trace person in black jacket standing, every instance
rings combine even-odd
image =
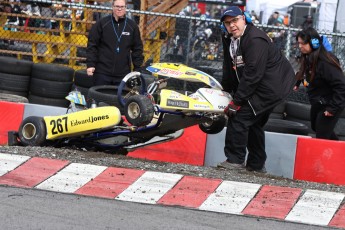
[[[123,77],[131,71],[131,66],[133,63],[134,71],[140,71],[144,60],[143,53],[143,46],[138,26],[134,21],[126,17],[126,0],[114,0],[112,5],[113,9],[113,14],[102,18],[94,24],[89,33],[87,49],[87,74],[94,77],[94,85],[119,85]]]
[[[292,90],[295,83],[295,74],[291,65],[284,55],[276,48],[271,40],[266,33],[255,27],[239,8],[235,6],[232,6],[226,10],[221,18],[221,22],[226,30],[222,37],[224,52],[223,72],[222,85],[224,90],[232,94],[233,99],[223,112],[229,117],[227,127],[224,150],[227,160],[217,165],[223,168],[239,170],[246,169],[250,171],[265,172],[265,163],[267,156],[265,150],[265,135],[263,127],[266,123],[273,108],[284,100]],[[246,150],[248,150],[248,157],[245,165]]]
[[[311,123],[311,128],[316,132],[316,138],[328,139],[333,140],[338,140],[338,138],[334,131],[335,126],[339,119],[339,117],[345,107],[345,76],[337,58],[332,53],[327,51],[322,43],[322,39],[318,33],[314,28],[310,27],[299,32],[296,37],[302,56],[300,70],[296,75],[298,81],[296,85],[296,89],[302,81],[306,87],[311,107],[310,113]]]

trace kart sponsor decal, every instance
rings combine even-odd
[[[184,74],[183,73],[183,72],[175,70],[164,68],[162,69],[157,73],[165,76],[174,77],[178,77]]]
[[[156,67],[148,66],[150,67],[145,68],[152,73],[156,73],[160,71],[160,69],[158,68],[154,68]]]
[[[185,74],[188,75],[192,75],[193,76],[197,74],[196,72],[190,71],[186,71]]]
[[[200,108],[204,109],[208,109],[211,107],[207,105],[198,104],[194,104],[193,107],[196,108],[200,109]]]
[[[81,125],[89,123],[93,123],[99,121],[109,119],[109,116],[107,115],[103,115],[105,116],[99,116],[93,117],[95,116],[91,116],[87,119],[84,119],[80,120],[76,119],[70,122],[70,124],[73,128],[73,126]]]
[[[98,122],[109,119],[109,115],[105,115],[101,116],[91,116],[86,119],[74,119],[69,121],[67,116],[55,119],[50,120],[49,125],[49,130],[48,130],[51,135],[58,135],[60,134],[69,132],[69,127],[71,128],[77,126],[88,124],[91,124],[95,122]]]
[[[205,89],[204,92],[210,94],[214,94],[218,96],[222,96],[220,97],[226,96],[223,91],[211,89]]]
[[[107,107],[102,107],[80,111],[77,112],[59,116],[47,116],[43,118],[45,122],[47,130],[47,139],[54,139],[58,137],[71,136],[80,134],[85,133],[89,133],[95,130],[99,130],[105,128],[112,127],[120,122],[121,115],[117,107],[105,106]]]
[[[224,105],[218,105],[218,109],[223,109],[223,110],[227,107]]]
[[[174,100],[168,99],[167,102],[167,106],[170,106],[184,108],[189,108],[189,102],[187,101],[178,100]]]

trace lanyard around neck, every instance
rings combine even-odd
[[[118,41],[116,51],[118,53],[120,52],[120,48],[119,47],[122,35],[126,27],[127,21],[127,16],[125,19],[125,23],[121,33],[120,35],[117,34],[114,23],[112,18],[111,19],[114,31],[115,34],[117,38],[117,43]],[[112,16],[111,14],[110,17],[112,17]]]
[[[240,38],[236,39],[231,39],[230,46],[230,52],[232,59],[233,57],[234,64],[236,64],[237,52],[237,51],[239,47],[239,42]]]

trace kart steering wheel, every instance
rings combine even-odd
[[[130,96],[137,95],[144,95],[146,92],[146,84],[145,80],[143,76],[144,75],[139,72],[132,72],[128,74],[122,79],[122,80],[118,88],[117,96],[119,103],[122,107],[124,107],[126,102]]]

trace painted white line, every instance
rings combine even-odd
[[[99,166],[86,164],[72,163],[53,176],[36,186],[36,188],[46,190],[68,193],[72,193],[81,187],[104,171],[107,167],[103,166]]]
[[[200,210],[204,210],[225,213],[236,214],[240,214],[247,205],[259,190],[261,186],[260,184],[255,184],[238,182],[230,181],[223,181],[213,194],[211,194],[199,208]]]
[[[151,172],[149,171],[144,173],[141,177],[118,196],[114,199],[134,202],[154,204],[167,192],[183,177],[179,174],[175,174],[156,172]]]
[[[290,221],[303,223],[317,225],[328,225],[333,216],[339,207],[339,206],[344,198],[345,194],[339,193],[322,191],[312,190],[307,190],[293,208],[290,212],[286,218],[286,220]]]
[[[0,176],[1,176],[13,170],[22,164],[29,159],[31,157],[19,155],[7,154],[0,153]]]

